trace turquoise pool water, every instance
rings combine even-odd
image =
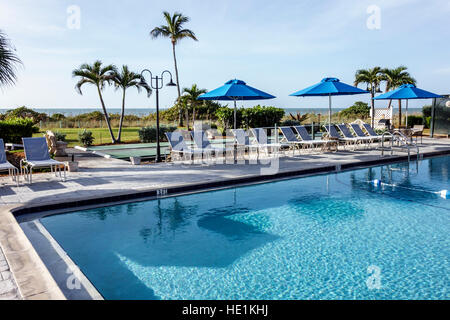
[[[450,199],[445,199],[435,192],[450,188],[450,157],[439,157],[420,162],[417,173],[415,166],[402,164],[283,181],[225,190],[101,208],[42,218],[42,223],[106,299],[449,299],[450,268]],[[369,182],[377,179],[390,185],[375,186]]]

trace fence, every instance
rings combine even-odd
[[[445,96],[445,98],[437,99],[436,100],[434,107],[432,111],[431,130],[431,135],[445,135],[450,136],[450,95]]]

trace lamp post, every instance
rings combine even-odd
[[[144,73],[147,72],[150,74],[150,80],[149,84],[152,89],[156,90],[156,141],[157,143],[156,162],[161,162],[160,145],[160,134],[159,111],[159,90],[163,88],[164,85],[163,80],[164,73],[168,73],[170,76],[170,82],[165,86],[173,87],[177,85],[173,81],[172,74],[167,70],[163,71],[160,76],[156,76],[154,77],[151,71],[145,68],[141,73],[141,78],[142,76],[145,80]]]

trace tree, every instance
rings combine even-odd
[[[106,84],[111,84],[111,82],[115,76],[116,72],[116,68],[114,65],[110,65],[102,66],[102,61],[96,60],[92,65],[86,64],[81,65],[80,67],[72,72],[73,77],[79,77],[80,79],[75,87],[79,94],[83,94],[82,93],[81,89],[84,84],[91,84],[96,86],[99,96],[105,120],[107,124],[111,137],[113,143],[117,142],[112,131],[110,120],[105,104],[103,99],[102,92]]]
[[[382,78],[386,83],[386,92],[396,89],[404,84],[416,84],[416,80],[411,76],[409,72],[406,71],[408,67],[402,66],[392,69],[386,68],[382,70]],[[399,98],[398,102],[399,106],[399,127],[402,123],[402,118],[401,101]],[[389,103],[389,108],[391,105],[391,100]]]
[[[155,39],[159,37],[163,37],[170,38],[172,45],[174,64],[175,69],[177,86],[178,94],[179,99],[181,95],[179,75],[176,56],[176,52],[175,48],[179,41],[185,38],[190,38],[196,41],[198,41],[194,32],[188,29],[183,28],[185,23],[189,22],[189,17],[185,16],[180,13],[176,12],[172,15],[168,12],[163,12],[166,24],[154,28],[150,33],[151,37]],[[182,122],[182,115],[180,112],[179,118],[180,126]]]
[[[198,84],[194,84],[189,88],[183,88],[184,97],[185,96],[186,96],[192,110],[192,115],[193,123],[195,120],[195,109],[199,102],[198,99],[201,95],[207,92],[207,90],[205,89],[199,89],[197,85]]]
[[[373,98],[375,97],[375,93],[380,89],[379,87],[382,80],[382,69],[379,67],[375,67],[371,69],[361,69],[356,71],[354,85],[357,86],[360,84],[367,84],[367,90],[371,92],[371,103],[372,111],[371,118],[372,116],[372,121],[371,125],[374,126],[375,110],[374,106],[374,102]]]
[[[15,84],[17,77],[16,73],[17,69],[16,66],[22,64],[21,60],[18,57],[15,53],[15,51],[6,35],[0,30],[0,86],[4,86],[11,85]]]
[[[143,77],[139,74],[133,72],[129,70],[128,66],[124,65],[120,73],[116,72],[112,80],[114,83],[116,90],[121,89],[122,91],[122,108],[121,112],[117,142],[121,142],[121,136],[125,110],[126,91],[128,88],[135,87],[139,94],[143,88],[147,93],[147,97],[150,97],[152,93],[152,90]]]

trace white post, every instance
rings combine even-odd
[[[237,129],[237,118],[236,120],[237,114],[237,104],[235,99],[234,101],[234,129]]]

